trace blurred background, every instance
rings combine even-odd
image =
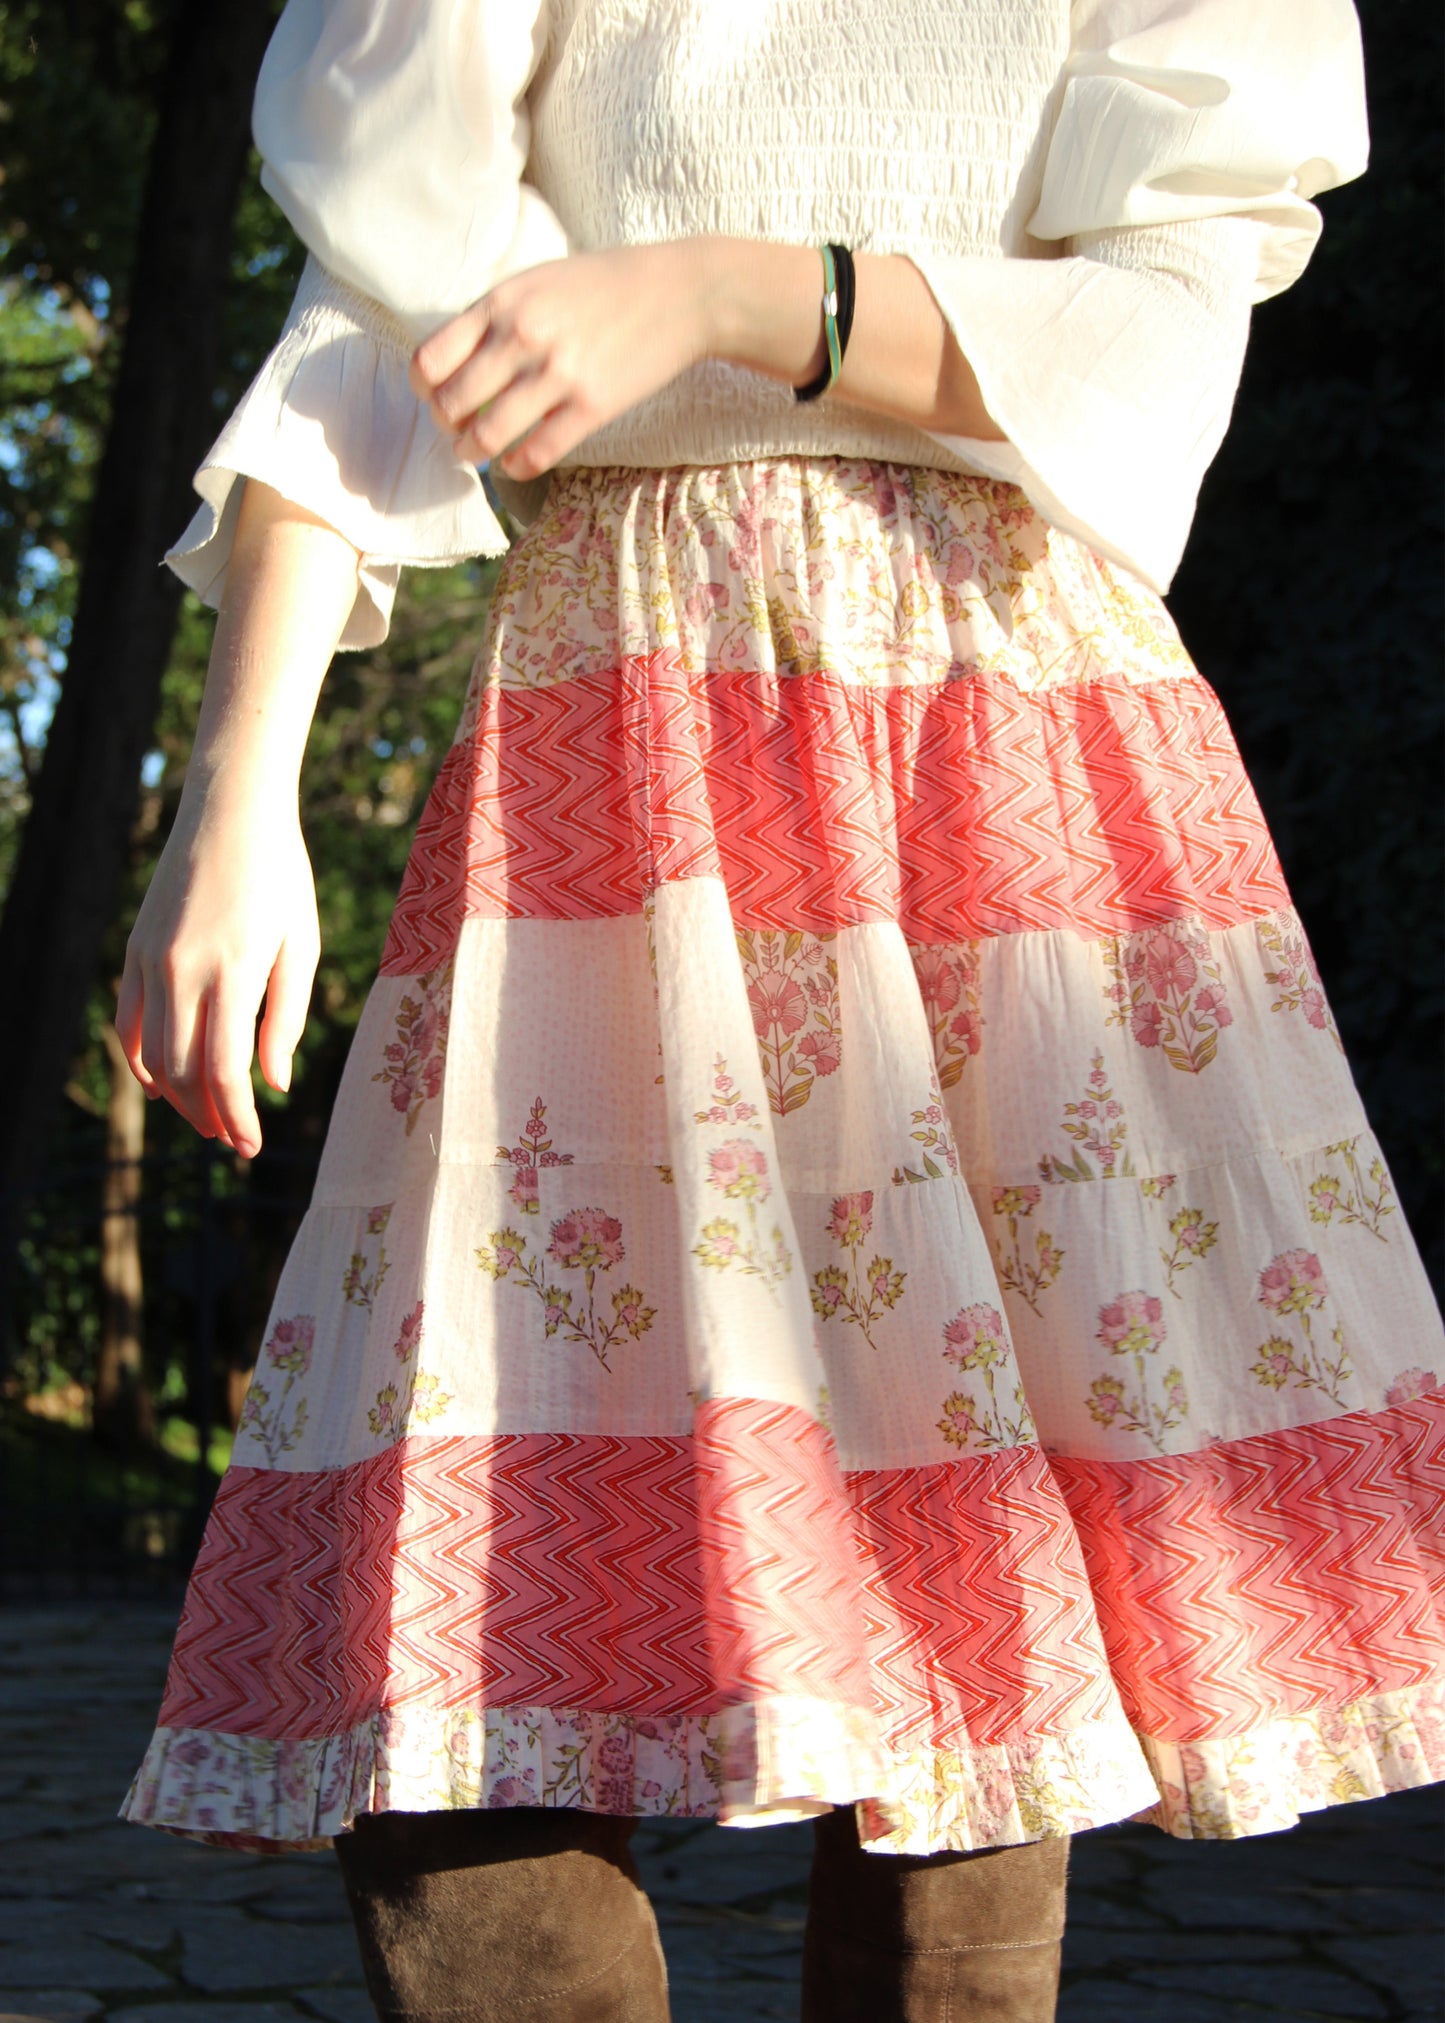
[[[301,251],[258,183],[248,135],[251,87],[276,8],[249,0],[23,0],[0,7],[0,1075],[0,1594],[104,1593],[175,1584],[189,1564],[230,1439],[275,1280],[306,1201],[346,1047],[375,967],[414,824],[454,726],[491,579],[486,565],[406,574],[386,646],[336,659],[303,772],[303,819],[318,881],[325,949],[290,1100],[262,1096],[266,1149],[249,1168],[201,1143],[163,1104],[145,1104],[108,1027],[127,931],[176,809],[214,621],[157,563],[192,514],[191,472],[280,329],[301,264]],[[1206,484],[1188,556],[1169,600],[1194,659],[1222,696],[1275,836],[1372,1120],[1438,1290],[1441,1282],[1441,576],[1438,12],[1395,0],[1362,0],[1374,161],[1363,180],[1325,196],[1326,235],[1303,282],[1258,312],[1232,430]]]

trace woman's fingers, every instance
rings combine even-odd
[[[121,1047],[131,1070],[149,1097],[155,1097],[160,1093],[144,1062],[143,1036],[144,987],[139,959],[128,945],[119,989],[114,1023]]]
[[[515,338],[497,335],[476,350],[430,395],[430,411],[439,430],[453,436],[476,419],[481,411],[529,369],[536,370],[536,362]]]
[[[250,1071],[255,1039],[256,1007],[255,996],[232,979],[219,982],[206,1001],[202,1031],[197,1035],[204,1077],[204,1096],[219,1123],[223,1137],[242,1157],[253,1158],[261,1146],[261,1135]]]
[[[273,1088],[284,1092],[290,1089],[293,1056],[305,1029],[319,951],[315,937],[293,933],[283,943],[269,979],[259,1038],[260,1063],[266,1080]]]
[[[492,296],[482,297],[430,335],[413,353],[409,373],[410,386],[419,399],[429,399],[457,370],[485,339],[492,324],[493,310]]]
[[[576,401],[565,401],[546,413],[521,441],[498,459],[508,476],[522,481],[538,476],[556,465],[560,459],[589,433],[595,424],[580,414]]]
[[[500,457],[510,446],[517,444],[557,406],[563,392],[550,374],[527,374],[518,377],[458,436],[453,449],[458,458],[476,462]]]

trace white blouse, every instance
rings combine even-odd
[[[195,476],[202,505],[166,560],[210,604],[220,603],[243,475],[261,479],[330,522],[361,551],[360,591],[340,644],[360,648],[385,637],[400,565],[448,563],[507,545],[476,471],[459,465],[406,380],[413,346],[507,274],[576,249],[712,233],[909,255],[929,281],[1006,441],[936,436],[830,398],[802,406],[777,381],[716,360],[699,365],[580,444],[564,463],[650,466],[830,452],[972,470],[1016,481],[1046,517],[1163,591],[1184,547],[1202,476],[1225,433],[1242,365],[1251,308],[1300,276],[1323,226],[1312,197],[1363,172],[1368,148],[1358,21],[1345,0],[1023,0],[602,0],[287,0],[258,77],[253,122],[263,181],[311,253],[281,336]],[[525,520],[541,489],[510,486],[494,472],[497,492]]]

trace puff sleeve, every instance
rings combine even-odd
[[[1028,232],[1039,258],[954,257],[906,248],[938,299],[1006,441],[937,437],[988,474],[1016,481],[1045,516],[1162,591],[1168,587],[1185,545],[1203,475],[1223,439],[1238,386],[1252,306],[1287,287],[1303,272],[1323,226],[1313,196],[1363,173],[1368,147],[1359,26],[1350,0],[1075,0],[1067,66]]]
[[[164,560],[211,606],[222,597],[244,477],[255,477],[326,520],[362,551],[358,596],[339,641],[342,647],[372,646],[386,636],[400,567],[501,552],[507,543],[474,468],[458,464],[407,380],[411,352],[425,336],[508,274],[567,252],[566,235],[541,197],[521,180],[530,141],[525,96],[545,35],[540,0],[503,8],[478,0],[288,0],[262,61],[251,124],[262,162],[261,180],[309,250],[305,269],[280,337],[194,476],[202,504]]]

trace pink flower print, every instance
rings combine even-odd
[[[826,1320],[835,1317],[846,1306],[848,1299],[848,1276],[839,1266],[828,1266],[813,1275],[811,1294],[812,1304],[819,1317]]]
[[[1317,1255],[1301,1249],[1293,1249],[1276,1256],[1260,1275],[1259,1301],[1276,1314],[1302,1313],[1323,1305],[1327,1291],[1322,1265]]]
[[[979,570],[977,559],[966,543],[960,540],[954,540],[949,543],[945,551],[942,580],[946,588],[956,588],[965,582],[976,580]]]
[[[1164,1021],[1162,1011],[1158,1004],[1149,999],[1134,1008],[1130,1017],[1130,1025],[1133,1038],[1140,1045],[1148,1048],[1157,1047],[1161,1042]]]
[[[839,1244],[850,1248],[862,1243],[872,1228],[874,1195],[870,1189],[840,1196],[833,1201],[831,1215],[827,1226],[828,1232]]]
[[[1153,1353],[1166,1336],[1162,1300],[1141,1290],[1123,1293],[1099,1311],[1099,1327],[1096,1338],[1114,1354],[1134,1354]]]
[[[539,1202],[538,1170],[530,1166],[517,1166],[513,1183],[509,1190],[510,1199],[525,1213],[536,1213]]]
[[[1198,1013],[1204,1016],[1213,1016],[1217,1024],[1223,1028],[1233,1023],[1233,1014],[1227,1004],[1222,987],[1205,985],[1196,995],[1195,1006]]]
[[[1188,992],[1197,980],[1197,964],[1182,940],[1168,933],[1160,932],[1149,936],[1144,948],[1145,972],[1151,989],[1158,998]]]
[[[1301,993],[1300,1004],[1308,1024],[1318,1030],[1326,1030],[1330,1024],[1330,1017],[1324,996],[1318,987],[1310,986]]]
[[[493,1233],[489,1268],[494,1276],[501,1278],[523,1261],[525,1246],[522,1238],[515,1230],[506,1229]]]
[[[1392,1407],[1402,1406],[1416,1399],[1424,1397],[1439,1388],[1439,1379],[1434,1371],[1418,1367],[1412,1367],[1399,1373],[1385,1395],[1387,1404]]]
[[[643,1292],[635,1286],[628,1285],[613,1294],[615,1325],[624,1329],[634,1339],[639,1339],[649,1328],[657,1310],[646,1305]]]
[[[626,1740],[622,1737],[614,1735],[606,1738],[598,1748],[598,1762],[603,1770],[615,1775],[625,1774],[632,1769],[632,1752]]]
[[[962,1393],[954,1392],[943,1403],[943,1417],[936,1423],[947,1444],[964,1450],[974,1439],[981,1436],[984,1430],[980,1425],[972,1402]]]
[[[609,1268],[624,1256],[620,1221],[600,1209],[584,1208],[572,1211],[551,1225],[551,1240],[547,1251],[562,1268],[580,1269]]]
[[[835,1033],[816,1034],[810,1033],[799,1042],[799,1052],[806,1057],[817,1075],[826,1076],[836,1071],[840,1064],[841,1056],[841,1037]],[[823,990],[824,998],[829,994]]]
[[[944,1328],[946,1358],[963,1369],[986,1368],[1003,1360],[1006,1354],[1004,1323],[999,1312],[987,1304],[979,1303],[960,1311]]]
[[[265,1344],[264,1353],[274,1366],[294,1376],[304,1374],[309,1367],[313,1350],[316,1326],[315,1318],[309,1314],[278,1320]]]
[[[1086,1099],[1080,1101],[1077,1107],[1077,1113],[1080,1118],[1087,1119],[1094,1119],[1099,1113],[1098,1105],[1092,1100]]]
[[[771,1192],[766,1156],[757,1146],[744,1139],[732,1139],[709,1152],[709,1184],[719,1189],[730,1198],[763,1201]]]
[[[684,615],[695,625],[705,625],[728,605],[730,596],[728,585],[722,583],[700,582],[690,586],[683,603]]]
[[[755,976],[747,990],[755,1030],[759,1038],[766,1039],[775,1027],[783,1037],[791,1037],[807,1022],[808,1002],[803,990],[790,973],[770,969]]]
[[[370,1208],[367,1214],[367,1235],[385,1234],[393,1205],[389,1203]]]
[[[1271,1388],[1280,1389],[1284,1387],[1295,1368],[1294,1354],[1291,1344],[1279,1337],[1272,1337],[1261,1347],[1260,1360],[1250,1367],[1261,1382]]]
[[[992,1191],[993,1212],[997,1215],[1012,1216],[1031,1213],[1038,1205],[1042,1197],[1042,1189],[1035,1185],[1029,1184],[1016,1187],[994,1187]]]
[[[531,1771],[520,1775],[507,1775],[496,1780],[489,1789],[487,1804],[489,1809],[499,1809],[535,1803],[536,1794],[533,1788]]]
[[[1093,1066],[1088,1078],[1089,1085],[1101,1091],[1107,1089],[1107,1076],[1104,1069],[1102,1053],[1096,1053],[1093,1057]]]
[[[398,1071],[391,1081],[390,1098],[393,1108],[404,1114],[410,1111],[417,1089],[417,1083],[412,1075]],[[386,1053],[388,1058],[402,1055],[403,1051],[400,1047],[387,1046]]]
[[[543,1288],[544,1331],[547,1336],[554,1335],[562,1324],[571,1320],[571,1292],[555,1286],[547,1286]]]
[[[968,1055],[977,1055],[982,1047],[982,1021],[973,1009],[964,1009],[956,1014],[948,1023],[948,1031],[951,1038],[964,1048]]]
[[[418,1301],[411,1311],[402,1321],[394,1350],[399,1361],[408,1362],[419,1345],[422,1333],[424,1306],[423,1301]]]
[[[368,1410],[368,1423],[373,1434],[378,1437],[395,1436],[400,1430],[401,1419],[398,1387],[393,1383],[389,1383],[378,1391],[374,1405]]]
[[[742,1233],[737,1224],[724,1218],[717,1218],[705,1224],[700,1232],[700,1242],[694,1249],[704,1264],[719,1269],[725,1269],[735,1260],[743,1257]]]
[[[1096,1422],[1106,1427],[1112,1425],[1124,1407],[1125,1385],[1118,1377],[1105,1376],[1097,1379],[1092,1383],[1087,1401],[1087,1409]]]
[[[931,1016],[947,1014],[958,1004],[962,986],[956,967],[942,949],[925,947],[916,952],[915,969],[921,994]]]

